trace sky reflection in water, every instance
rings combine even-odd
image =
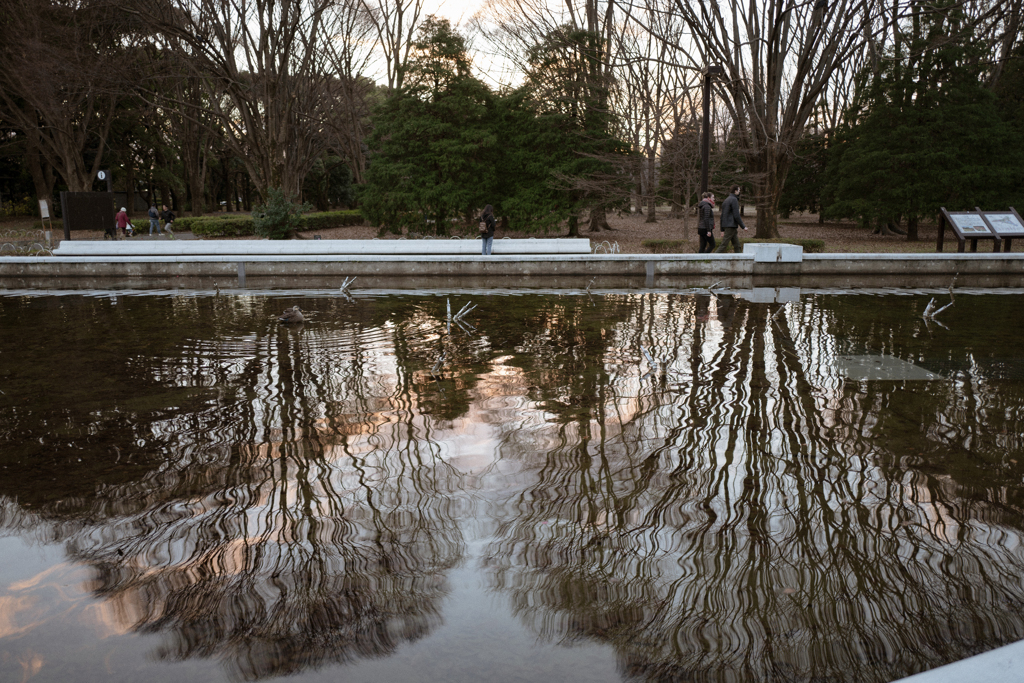
[[[256,680],[289,674],[304,680],[502,680],[887,681],[1024,638],[1024,549],[1022,542],[1024,354],[1019,345],[1020,295],[960,295],[938,327],[919,318],[929,296],[812,295],[787,305],[752,303],[732,294],[503,295],[497,292],[452,297],[453,312],[473,298],[472,333],[445,327],[445,298],[426,295],[335,297],[287,296],[48,296],[0,299],[0,680]],[[303,326],[277,325],[279,311],[296,304],[312,314]]]

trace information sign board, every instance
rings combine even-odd
[[[1024,238],[1024,222],[1014,208],[1010,207],[1009,211],[987,211],[981,212],[987,224],[1003,243],[1003,251],[1009,252],[1012,248],[1012,240],[1016,238]]]
[[[992,235],[982,216],[974,213],[950,213],[950,217],[958,231],[966,236],[982,234]]]
[[[994,251],[1000,251],[1000,238],[986,221],[980,210],[969,212],[951,212],[942,207],[940,215],[937,245],[937,251],[942,251],[947,224],[951,228],[954,236],[958,242],[958,252],[964,252],[967,240],[971,240],[971,251],[976,253],[978,239],[990,239],[994,241]]]
[[[984,217],[995,232],[1000,236],[1004,236],[1024,237],[1024,225],[1019,217],[1014,213],[1008,212],[985,212]]]

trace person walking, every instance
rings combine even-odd
[[[491,255],[492,251],[493,239],[496,227],[496,221],[493,212],[493,208],[491,204],[486,205],[480,218],[480,225],[482,245],[482,255]]]
[[[115,217],[116,228],[122,237],[127,237],[127,228],[130,222],[125,207],[121,207],[120,210]]]
[[[736,185],[731,188],[731,193],[724,201],[721,208],[720,224],[723,235],[723,240],[714,253],[722,253],[726,251],[729,244],[732,243],[736,253],[741,253],[741,246],[737,231],[737,226],[746,232],[747,228],[742,219],[739,204],[740,186]]]
[[[162,210],[160,217],[164,222],[163,228],[173,240],[173,234],[172,225],[176,215],[165,205],[162,205]]]
[[[149,234],[153,235],[155,229],[158,233],[160,231],[159,220],[159,213],[155,204],[152,204],[148,211],[148,215],[150,223],[149,228]]]
[[[713,212],[715,204],[715,198],[713,192],[706,192],[702,194],[702,199],[698,206],[698,224],[697,228],[699,237],[699,248],[698,253],[703,254],[712,252],[716,245],[715,239],[713,235],[714,225],[714,216]]]

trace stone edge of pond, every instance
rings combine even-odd
[[[988,683],[1018,683],[1022,680],[1021,673],[1024,668],[1024,640],[1023,640],[972,657],[898,680],[892,683],[962,683],[972,681],[984,681]]]

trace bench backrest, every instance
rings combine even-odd
[[[146,240],[134,241],[64,240],[53,253],[58,256],[198,256],[271,255],[275,256],[362,255],[481,255],[481,242],[475,239],[375,240],[297,240],[281,241],[259,240]],[[492,253],[496,255],[534,255],[589,254],[591,250],[589,239],[550,238],[546,239],[503,239],[494,241]]]

